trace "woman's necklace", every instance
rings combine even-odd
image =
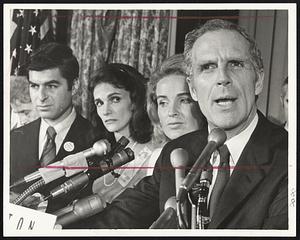
[[[113,185],[117,180],[117,177],[114,177],[114,181],[113,179],[112,183],[108,184],[110,183],[107,183],[107,177],[108,179],[107,175],[110,177],[111,177],[111,174],[106,174],[103,179],[104,186],[109,187]],[[131,146],[129,146],[132,151],[134,152],[135,147],[137,144],[137,143],[135,140]],[[113,170],[115,171],[113,172],[120,173],[120,171]]]

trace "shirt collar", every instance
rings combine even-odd
[[[76,112],[74,108],[73,106],[70,114],[64,119],[60,122],[52,126],[55,130],[58,135],[62,130],[64,130],[65,128],[69,128],[74,121],[76,117]],[[47,127],[48,129],[49,125],[42,117],[41,121],[40,132],[40,136],[43,137],[46,135]]]
[[[237,135],[231,138],[224,143],[225,144],[226,144],[232,157],[232,160],[234,163],[236,165],[239,158],[243,150],[246,145],[256,126],[258,122],[258,115],[257,112],[255,116],[247,128],[245,129]]]
[[[230,153],[231,158],[230,159],[230,166],[234,166],[236,165],[239,158],[251,135],[253,132],[258,122],[258,115],[256,112],[255,116],[251,122],[246,129],[245,129],[237,135],[233,137],[226,141],[225,142],[224,144],[226,144]],[[208,126],[208,131],[210,132],[211,130]]]

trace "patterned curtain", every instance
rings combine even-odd
[[[108,45],[109,39],[112,39],[115,26],[116,26],[116,19],[115,14],[118,14],[118,11],[98,10],[73,10],[70,35],[70,46],[72,49],[79,62],[80,69],[79,78],[79,86],[77,94],[74,97],[73,101],[76,108],[82,115],[90,119],[90,109],[91,97],[87,89],[90,76],[92,72],[99,68],[102,62],[105,61],[108,55]]]
[[[136,68],[148,78],[151,73],[167,56],[167,52],[169,20],[170,11],[166,10],[74,10],[73,13],[70,34],[70,46],[73,50],[79,62],[80,68],[80,74],[79,79],[80,85],[78,93],[74,98],[74,104],[79,112],[84,116],[91,120],[92,116],[91,112],[92,106],[91,97],[87,87],[91,75],[104,61],[109,62],[118,62],[130,65]]]
[[[170,10],[123,10],[121,13],[121,17],[118,23],[118,29],[116,35],[116,39],[112,58],[112,62],[121,62],[132,66],[136,68],[148,78],[158,64],[159,64],[167,57],[169,22]]]

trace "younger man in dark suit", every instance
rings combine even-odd
[[[77,60],[69,47],[56,43],[49,43],[40,47],[31,57],[31,61],[28,68],[29,72],[29,90],[32,103],[40,115],[40,118],[26,125],[11,131],[10,139],[10,183],[12,184],[21,178],[36,171],[42,166],[46,166],[67,156],[81,151],[91,147],[95,141],[104,138],[105,129],[94,129],[90,122],[77,113],[72,104],[72,96],[75,92],[79,71],[79,65]],[[68,196],[64,199],[59,199],[56,201],[50,201],[48,205],[47,212],[52,212],[64,206],[76,197],[78,197],[78,194]],[[66,177],[52,182],[41,190],[45,195],[49,190],[66,180]],[[23,185],[12,190],[19,193],[26,189],[29,185]],[[90,193],[91,189],[87,188],[82,192]]]

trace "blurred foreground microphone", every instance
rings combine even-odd
[[[172,151],[170,157],[172,166],[174,167],[175,171],[175,176],[176,194],[177,194],[182,182],[183,181],[185,177],[185,173],[186,167],[188,164],[189,158],[188,160],[188,155],[187,151],[181,148],[177,148]]]
[[[222,129],[218,128],[213,128],[208,137],[208,142],[206,146],[192,167],[188,174],[183,181],[178,192],[177,197],[177,201],[182,202],[186,198],[187,194],[187,193],[192,187],[195,182],[196,182],[200,175],[202,170],[204,169],[210,159],[212,153],[218,148],[223,145],[226,140],[226,135],[224,131]]]
[[[178,229],[177,219],[176,208],[176,200],[175,196],[173,196],[168,199],[165,204],[164,211],[156,221],[151,225],[149,229]]]
[[[33,173],[26,176],[11,186],[11,188],[19,185],[23,183],[28,183],[37,179],[43,178],[46,184],[64,176],[69,177],[77,173],[85,170],[89,167],[89,163],[87,158],[94,156],[102,156],[109,152],[111,148],[110,143],[105,139],[98,141],[94,143],[92,148],[90,148],[78,153],[66,156],[63,160],[55,162],[45,167],[41,168],[37,171]]]
[[[98,167],[95,167],[90,170],[86,172],[81,173],[73,177],[51,191],[50,190],[50,195],[45,198],[45,200],[62,196],[68,194],[69,192],[79,190],[85,186],[86,186],[89,181],[94,180],[110,172],[116,168],[121,166],[133,160],[134,158],[134,152],[130,148],[126,148],[117,153],[114,154],[111,159],[102,160],[98,165]]]
[[[106,207],[106,203],[102,200],[98,194],[94,194],[79,200],[72,204],[72,206],[67,207],[67,210],[65,214],[58,216],[56,221],[56,225],[60,225],[63,227],[75,222],[79,220],[87,218],[100,212]]]

